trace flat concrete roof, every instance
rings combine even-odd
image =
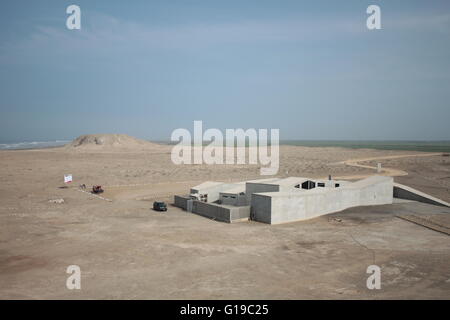
[[[288,191],[276,192],[269,192],[255,193],[255,194],[264,196],[275,197],[282,197],[299,195],[299,193],[303,193],[307,192],[309,194],[314,194],[330,192],[337,191],[344,189],[356,188],[360,188],[381,182],[384,182],[393,178],[384,176],[373,176],[356,182],[350,182],[338,188],[327,188],[317,187],[309,190],[298,188],[293,189]]]
[[[246,189],[245,182],[241,182],[236,184],[230,188],[220,192],[221,193],[237,194],[238,193],[245,192],[245,187]]]
[[[374,184],[381,182],[385,182],[394,179],[391,177],[384,176],[374,175],[376,176],[371,176],[367,178],[350,183],[344,186],[346,187],[355,188],[359,188]]]
[[[275,184],[277,184],[281,186],[291,186],[302,183],[309,180],[314,181],[314,180],[309,178],[303,177],[289,177],[281,179]]]
[[[339,188],[324,188],[318,187],[320,188],[316,188],[308,190],[299,188],[296,188],[292,190],[279,192],[270,192],[254,193],[255,195],[259,195],[276,198],[277,197],[297,196],[300,194],[306,194],[304,193],[312,194],[323,193],[335,191],[339,190]]]
[[[321,179],[317,179],[305,177],[289,177],[285,178],[280,178],[264,179],[248,181],[246,182],[249,183],[266,184],[284,186],[294,186],[298,184],[302,183],[306,181],[323,182],[332,181],[332,183],[339,183],[343,185],[345,184],[347,185],[351,183],[351,182],[343,180],[335,180]]]
[[[208,181],[201,183],[201,184],[191,188],[197,190],[207,189],[213,187],[221,185],[229,185],[229,188],[225,188],[219,193],[226,193],[235,194],[244,192],[246,183],[286,186],[295,186],[296,184],[300,184],[306,181],[323,182],[330,181],[325,179],[316,179],[305,177],[289,177],[285,178],[267,178],[231,183],[212,181]],[[341,184],[341,188],[346,187],[355,188],[359,188],[390,179],[392,177],[380,176],[375,175],[368,178],[354,182],[351,182],[343,180],[331,180],[332,182]],[[293,188],[292,191],[257,193],[257,194],[269,196],[288,196],[289,194],[298,195],[299,192],[314,192],[312,191],[321,192],[327,192],[335,189],[325,188],[319,188],[321,187],[308,190],[306,190],[299,188]]]
[[[258,179],[246,181],[246,183],[263,184],[270,184],[270,182],[272,182],[281,180],[281,178],[266,178],[262,179]]]

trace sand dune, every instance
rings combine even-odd
[[[77,151],[98,152],[130,151],[134,152],[139,151],[157,151],[161,149],[161,145],[140,139],[124,134],[88,134],[80,136],[64,147],[65,151]]]

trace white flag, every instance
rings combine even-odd
[[[72,182],[72,174],[66,174],[68,175],[64,175],[64,183],[68,183]]]

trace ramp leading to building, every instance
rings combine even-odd
[[[394,198],[398,198],[403,199],[416,201],[439,206],[450,207],[450,204],[440,199],[434,197],[425,193],[407,186],[398,183],[394,183]]]

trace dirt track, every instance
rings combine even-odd
[[[337,164],[344,164],[348,166],[377,170],[377,167],[366,165],[360,164],[360,162],[378,161],[404,158],[419,157],[442,156],[442,153],[423,153],[419,154],[414,154],[396,155],[376,157],[365,158],[351,159],[339,162]],[[408,175],[408,172],[398,169],[383,167],[380,173],[381,175],[395,177],[400,176],[404,176]],[[335,177],[335,179],[361,179],[372,175],[370,174],[366,174],[364,175],[357,175],[343,176]]]

